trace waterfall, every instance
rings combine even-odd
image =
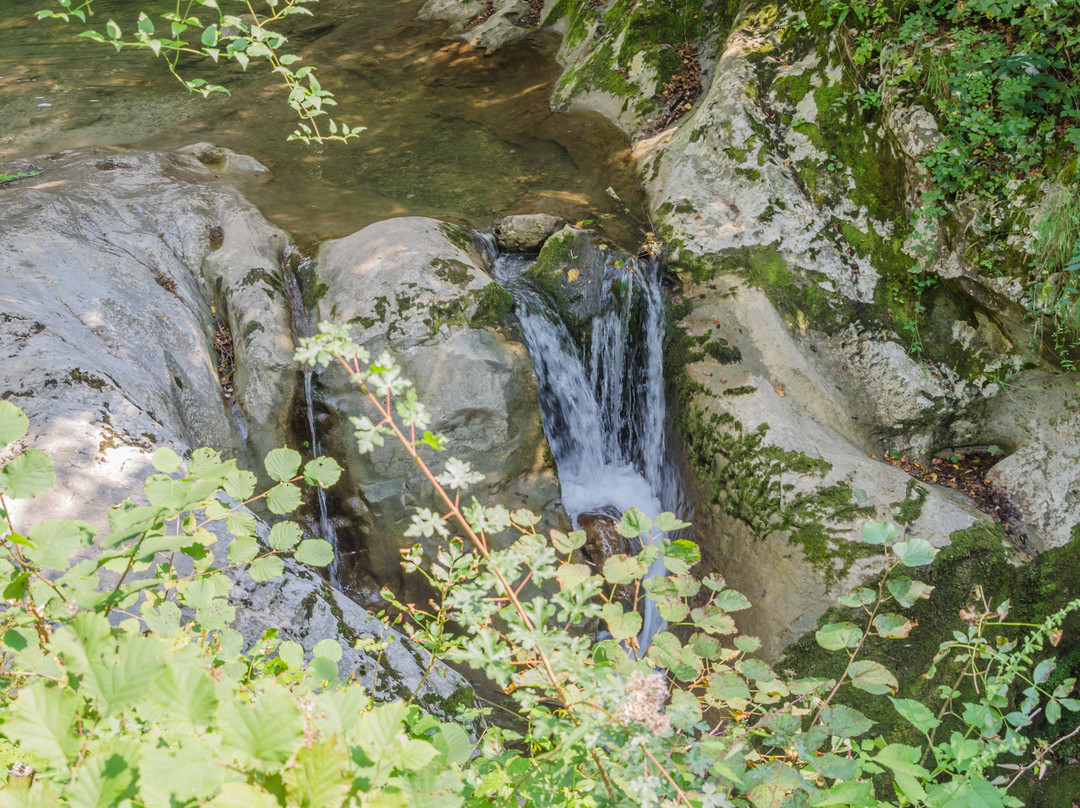
[[[610,261],[602,268],[601,309],[593,318],[587,346],[579,346],[547,298],[522,276],[533,260],[519,255],[501,255],[496,259],[493,274],[516,300],[518,317],[537,376],[544,429],[558,466],[563,505],[576,526],[578,517],[589,512],[616,512],[615,517],[635,506],[653,518],[662,510],[680,508],[680,486],[667,452],[665,384],[663,374],[664,300],[659,280],[659,268],[654,262]],[[667,627],[652,601],[646,599],[639,645],[644,650],[653,636]],[[646,576],[663,574],[667,571],[659,558],[650,568]]]
[[[296,273],[307,266],[311,261],[292,245],[287,245],[283,251],[281,263],[284,293],[289,306],[294,337],[298,339],[313,336],[315,332],[314,324],[303,302]],[[331,584],[337,589],[341,589],[339,569],[338,539],[335,528],[330,518],[325,490],[321,487],[315,487],[321,537],[330,543],[334,550],[334,558],[328,569]],[[315,417],[313,393],[313,380],[314,368],[309,365],[303,365],[303,384],[307,420],[310,436],[310,447],[313,458],[319,457],[321,453]]]

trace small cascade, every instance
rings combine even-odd
[[[314,324],[303,302],[297,278],[298,271],[304,268],[311,260],[290,244],[285,247],[281,261],[284,293],[289,306],[294,338],[298,339],[313,336],[315,332]],[[331,584],[336,588],[341,589],[339,569],[338,539],[335,528],[329,514],[326,493],[322,487],[315,487],[321,536],[334,547],[334,558],[328,569]],[[310,435],[310,445],[313,458],[320,457],[321,451],[315,417],[313,390],[314,367],[303,365],[303,384],[307,419]]]
[[[533,260],[519,255],[498,256],[492,273],[516,299],[518,317],[537,375],[544,429],[558,465],[563,505],[576,526],[583,514],[606,513],[615,517],[635,506],[652,518],[664,509],[685,512],[678,476],[667,454],[665,384],[663,375],[664,301],[659,279],[659,268],[654,262],[610,261],[596,269],[603,273],[600,311],[592,319],[588,346],[580,347],[546,297],[523,277]],[[666,624],[651,601],[646,601],[643,627],[638,639],[642,649]],[[648,570],[649,577],[666,571],[660,559]]]

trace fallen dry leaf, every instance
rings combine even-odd
[[[577,268],[573,268],[567,271],[567,278],[568,282],[573,282],[577,280],[580,276],[580,272]]]
[[[779,397],[785,397],[786,393],[785,392],[785,386],[786,385],[782,384],[773,388],[774,390]]]

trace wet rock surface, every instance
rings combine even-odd
[[[138,495],[155,449],[167,445],[181,453],[205,444],[241,460],[239,465],[259,469],[263,452],[284,441],[284,424],[297,379],[278,259],[285,237],[219,178],[256,168],[247,158],[203,145],[168,153],[105,150],[67,153],[42,159],[44,174],[0,189],[0,396],[25,410],[32,428],[24,443],[51,455],[58,473],[55,488],[31,500],[12,502],[11,517],[22,526],[47,518],[83,518],[103,529],[108,506]],[[341,669],[370,682],[381,663],[380,694],[391,698],[413,692],[428,662],[421,651],[388,630],[309,568],[287,560],[285,576],[257,585],[243,571],[234,571],[230,596],[237,609],[236,628],[253,644],[270,627],[310,649],[320,639],[334,637],[346,649]],[[449,673],[429,678],[420,700],[431,709],[444,712],[471,697],[463,679]],[[233,379],[218,378],[214,334],[226,323],[237,360]],[[385,634],[394,639],[381,660],[352,648],[355,639]],[[250,436],[245,441],[222,387],[231,389]],[[214,549],[225,563],[224,533]]]
[[[535,376],[524,344],[510,338],[484,315],[485,301],[501,297],[469,235],[459,227],[424,218],[412,217],[380,222],[344,239],[323,243],[314,265],[316,283],[325,285],[326,294],[316,305],[318,318],[350,323],[354,337],[375,356],[389,349],[431,415],[430,430],[446,436],[445,455],[426,454],[438,474],[449,455],[466,461],[487,477],[467,493],[483,502],[528,508],[559,521],[558,486],[550,462],[546,460]],[[366,455],[358,455],[349,416],[362,412],[357,391],[334,369],[318,379],[326,414],[322,418],[329,453],[343,460],[351,496],[342,506],[360,528],[350,532],[350,550],[358,554],[345,564],[359,577],[345,580],[357,587],[374,580],[406,590],[415,583],[401,575],[398,551],[416,541],[405,536],[413,506],[443,507],[414,462],[389,442]],[[427,549],[433,549],[437,539],[425,539]]]

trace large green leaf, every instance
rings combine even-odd
[[[930,543],[922,539],[913,539],[896,543],[891,549],[903,565],[910,567],[920,567],[931,563],[938,552]]]
[[[917,600],[928,598],[934,587],[919,581],[904,577],[889,578],[885,585],[901,607],[910,608]]]
[[[56,685],[39,679],[21,690],[0,730],[10,741],[17,742],[22,749],[36,754],[57,768],[65,769],[78,753],[81,745],[80,739],[75,734],[76,725],[75,721],[80,699],[70,690],[61,691]]]
[[[284,482],[292,479],[297,475],[302,459],[299,453],[287,448],[278,448],[269,452],[265,459],[265,467],[268,474],[272,479],[278,482]]]
[[[898,688],[898,682],[891,672],[879,663],[869,660],[860,660],[851,664],[849,671],[852,685],[871,694],[880,695],[895,693]]]
[[[93,750],[87,755],[79,767],[76,782],[68,786],[64,791],[65,804],[73,808],[111,808],[122,803],[121,797],[134,780],[140,757],[138,745],[133,740],[114,738],[100,745],[89,747]]]
[[[246,564],[252,561],[259,553],[259,546],[257,541],[254,537],[248,536],[242,536],[232,540],[229,545],[227,552],[228,560],[233,564]]]
[[[147,713],[147,718],[172,726],[178,725],[200,730],[211,724],[218,705],[214,682],[207,670],[201,666],[193,663],[174,660],[156,677],[139,711]]]
[[[182,461],[179,455],[172,449],[168,447],[160,447],[153,455],[151,459],[152,464],[156,470],[164,474],[172,474],[178,469]]]
[[[165,647],[163,642],[153,637],[130,633],[126,633],[117,638],[115,652],[99,656],[91,653],[88,668],[82,678],[81,692],[91,699],[102,716],[120,714],[141,699],[164,665]]]
[[[927,733],[939,726],[941,722],[930,709],[917,700],[909,699],[898,699],[889,697],[898,713],[921,732]]]
[[[862,713],[845,705],[831,705],[823,710],[821,714],[821,723],[831,734],[844,738],[853,738],[863,734],[870,730],[874,723]]]
[[[300,543],[295,552],[294,557],[297,561],[311,566],[324,567],[332,563],[334,559],[334,548],[329,542],[322,539],[309,539]]]
[[[620,641],[629,639],[636,636],[642,629],[642,616],[636,611],[624,612],[622,605],[617,602],[604,604],[601,611],[613,638]]]
[[[54,570],[66,570],[71,563],[72,558],[79,550],[90,546],[96,533],[95,528],[88,522],[76,520],[50,519],[38,522],[30,528],[29,537],[34,546],[26,551],[27,555],[42,566]]]
[[[279,685],[269,684],[253,703],[244,705],[235,700],[224,703],[218,712],[219,716],[217,723],[220,727],[226,752],[237,757],[242,764],[266,772],[279,771],[303,742],[303,717],[292,696]]]
[[[360,746],[369,759],[376,763],[382,760],[387,750],[400,732],[404,721],[408,714],[408,707],[400,701],[380,705],[363,715],[360,720],[357,735]]]
[[[140,766],[140,782],[142,790],[150,797],[155,798],[146,802],[164,805],[183,805],[207,799],[218,791],[228,771],[216,753],[215,745],[204,740],[193,740],[178,749],[160,747],[148,750],[143,755]]]
[[[348,794],[352,778],[346,776],[349,763],[345,748],[332,737],[313,746],[301,748],[292,766],[285,771],[284,778],[289,803],[312,808],[338,808]]]
[[[0,400],[0,449],[26,435],[29,427],[29,422],[22,410],[8,401]]]
[[[317,485],[324,488],[334,485],[341,476],[343,469],[333,458],[324,456],[313,459],[306,464],[304,468],[305,481],[310,485]]]
[[[815,638],[818,644],[827,650],[839,650],[845,648],[854,648],[859,644],[864,632],[850,622],[829,623],[815,633]]]
[[[873,623],[874,628],[881,637],[890,638],[906,638],[917,624],[916,622],[894,613],[887,613],[875,616]]]
[[[636,557],[623,554],[617,554],[610,557],[604,562],[603,573],[606,580],[612,584],[628,584],[643,577],[647,571],[647,566]]]
[[[30,499],[47,490],[54,484],[55,472],[51,459],[42,451],[35,449],[29,449],[10,460],[0,471],[0,491],[12,499]]]
[[[651,522],[647,515],[638,508],[630,508],[623,515],[617,528],[619,533],[625,537],[633,539],[650,530],[651,526]]]
[[[285,550],[290,549],[296,545],[302,537],[302,529],[296,522],[290,521],[282,521],[273,525],[269,533],[268,542],[271,548],[277,550]]]
[[[271,580],[282,575],[284,571],[284,564],[281,558],[275,555],[271,555],[261,557],[252,562],[247,571],[254,582],[263,582]]]
[[[267,493],[267,506],[273,514],[281,515],[293,512],[301,505],[302,501],[300,489],[290,483],[283,483],[270,489]]]

